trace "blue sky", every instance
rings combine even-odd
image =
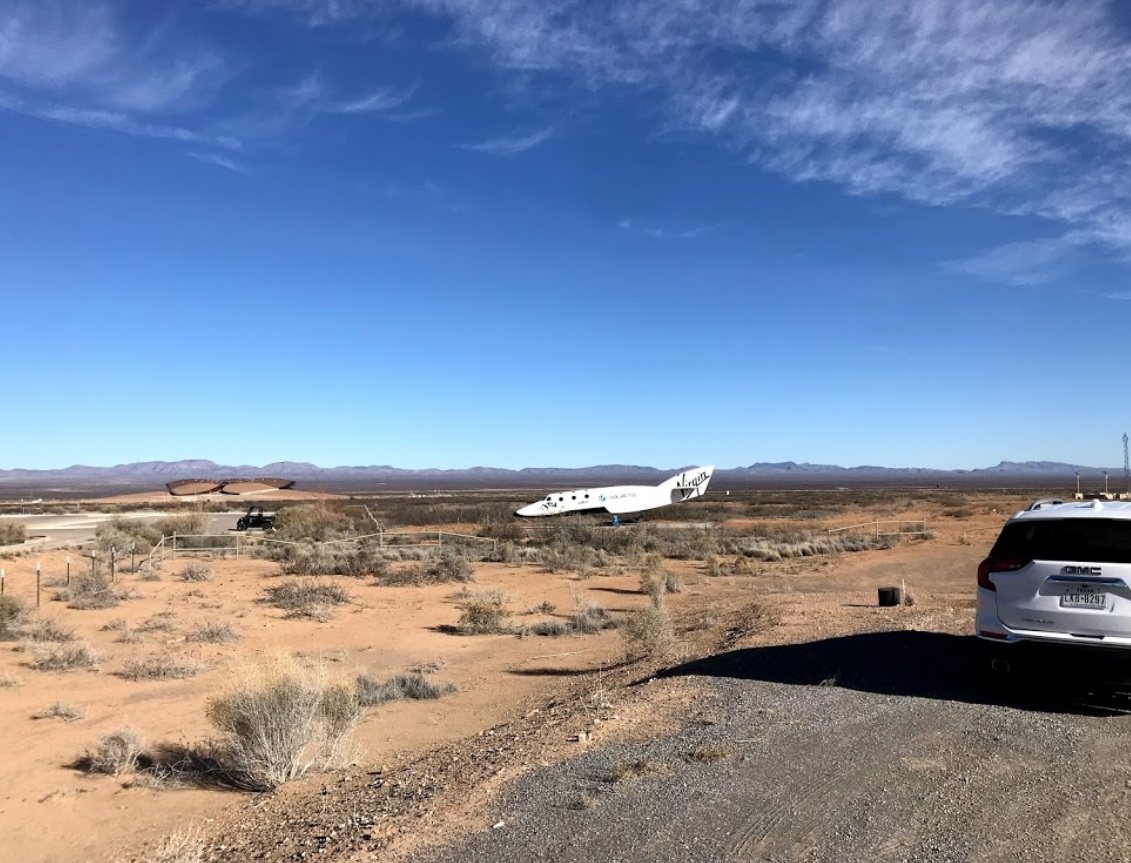
[[[492,0],[213,0],[199,4],[130,0],[0,0],[0,264],[5,382],[0,469],[187,458],[258,464],[279,460],[428,467],[715,463],[726,467],[779,460],[956,468],[1035,458],[1115,466],[1128,416],[1131,224],[1131,16],[1114,2],[796,0]]]

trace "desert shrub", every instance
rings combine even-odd
[[[112,608],[119,604],[121,598],[113,589],[108,577],[100,569],[92,573],[86,572],[73,576],[70,586],[56,593],[55,598],[67,602],[69,608],[84,610]]]
[[[342,512],[335,510],[324,504],[301,504],[280,509],[275,519],[275,536],[282,540],[297,542],[324,542],[345,537],[354,533],[352,520]]]
[[[206,565],[199,563],[192,563],[182,569],[177,575],[182,581],[191,582],[202,582],[212,580],[213,576],[212,569]]]
[[[707,575],[712,576],[719,576],[723,574],[723,569],[721,561],[717,555],[711,554],[705,559]]]
[[[358,673],[356,680],[356,687],[358,702],[363,707],[374,706],[393,701],[407,699],[415,700],[436,699],[456,691],[454,684],[435,684],[422,673],[403,674],[397,675],[380,684],[364,673]]]
[[[454,582],[467,582],[474,581],[474,573],[471,565],[465,557],[455,552],[445,551],[415,565],[398,570],[390,570],[377,579],[378,583],[384,585],[421,585]]]
[[[243,670],[229,683],[225,691],[208,702],[206,715],[224,736],[217,749],[220,758],[246,785],[267,790],[303,775],[312,767],[327,769],[341,763],[347,755],[349,736],[361,712],[355,687],[351,681],[329,679],[322,668],[305,669],[290,657],[278,657]]]
[[[163,536],[170,536],[174,534],[180,536],[201,535],[207,532],[210,522],[210,516],[202,511],[192,513],[182,513],[164,517],[153,522],[150,529],[157,534],[157,539]]]
[[[27,531],[26,527],[22,522],[18,522],[5,519],[0,521],[0,546],[20,544],[26,542],[27,536]]]
[[[187,641],[207,643],[228,643],[238,641],[241,637],[232,624],[225,622],[206,622],[197,626],[194,630],[186,636]]]
[[[665,574],[664,585],[666,593],[679,593],[683,591],[684,587],[682,579],[676,574],[669,571]]]
[[[18,629],[27,616],[27,607],[19,598],[9,595],[0,595],[0,638],[7,639],[15,637]]]
[[[340,586],[330,582],[313,579],[295,579],[267,588],[268,603],[287,612],[287,617],[292,618],[304,617],[318,619],[325,618],[335,606],[351,602],[351,595]]]
[[[657,656],[666,653],[674,643],[673,629],[670,617],[663,605],[651,604],[628,612],[621,621],[618,630],[622,637],[627,656],[632,659]]]
[[[22,679],[9,674],[0,674],[0,688],[14,688],[23,685]]]
[[[190,660],[182,660],[172,656],[154,655],[142,659],[128,660],[118,674],[122,678],[133,681],[146,680],[159,680],[182,679],[194,676],[202,670],[202,666],[198,663]]]
[[[73,642],[71,643],[47,643],[30,645],[31,660],[29,664],[32,669],[44,671],[68,671],[96,667],[100,661],[99,655],[90,645],[83,642]]]
[[[613,621],[606,609],[582,597],[576,597],[574,603],[574,615],[571,628],[578,633],[589,634],[596,633],[612,625]]]
[[[61,719],[66,722],[74,721],[83,718],[85,714],[82,708],[67,702],[57,701],[47,707],[32,714],[31,718],[37,720],[55,718]]]
[[[176,628],[175,613],[169,610],[166,610],[152,615],[137,625],[137,630],[141,632],[173,632]]]
[[[38,643],[57,642],[57,643],[75,641],[75,630],[65,627],[57,621],[47,618],[35,621],[21,632],[21,637],[25,640]]]
[[[388,572],[389,561],[378,547],[368,543],[361,543],[355,547],[339,545],[320,545],[310,544],[286,547],[280,559],[281,570],[288,575],[338,575],[358,577],[379,577]]]
[[[116,776],[134,771],[145,748],[144,740],[138,733],[128,728],[122,728],[102,738],[95,750],[79,760],[78,766],[86,772]]]
[[[541,621],[528,627],[525,631],[537,636],[554,637],[558,637],[568,635],[574,632],[573,626],[568,621],[553,619],[551,620]]]
[[[490,634],[503,634],[511,631],[509,619],[502,597],[489,597],[474,599],[465,603],[462,614],[455,628],[459,634],[467,635]]]

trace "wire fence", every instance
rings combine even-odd
[[[886,521],[876,521],[855,525],[828,529],[828,534],[830,538],[835,534],[852,532],[859,533],[870,533],[877,537],[893,537],[907,536],[928,537],[930,533],[927,526],[927,522],[923,520],[890,520]]]
[[[493,552],[497,550],[497,540],[473,535],[440,530],[430,531],[381,531],[376,533],[319,542],[281,540],[261,535],[250,535],[242,532],[230,535],[176,534],[164,536],[156,543],[148,556],[148,560],[176,559],[177,555],[206,554],[230,554],[237,558],[250,554],[252,549],[261,545],[307,546],[327,547],[356,546],[366,541],[376,540],[376,544],[380,550],[415,549],[444,549],[472,543],[489,544]]]

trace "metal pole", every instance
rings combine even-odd
[[[172,553],[171,555],[172,559],[176,560],[176,541],[177,535],[174,530],[172,537]]]
[[[113,584],[115,580],[116,551],[116,550],[113,546],[110,551],[110,569],[111,583]]]
[[[92,581],[95,577],[96,573],[96,551],[92,549],[91,556],[91,573]]]
[[[235,556],[237,560],[239,559],[240,545],[240,538],[237,532],[235,539]]]
[[[69,587],[71,580],[71,558],[68,553],[66,556],[66,583]]]
[[[39,561],[37,561],[36,566],[36,606],[38,610],[41,606],[41,565]]]
[[[6,581],[4,568],[0,568],[0,596],[3,596],[5,591],[5,583]]]
[[[136,543],[131,545],[131,570],[136,572]]]

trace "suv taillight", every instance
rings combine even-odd
[[[1014,559],[997,559],[989,557],[980,563],[977,572],[977,585],[992,591],[996,591],[996,587],[989,577],[992,573],[1015,571],[1027,566],[1031,561]]]

